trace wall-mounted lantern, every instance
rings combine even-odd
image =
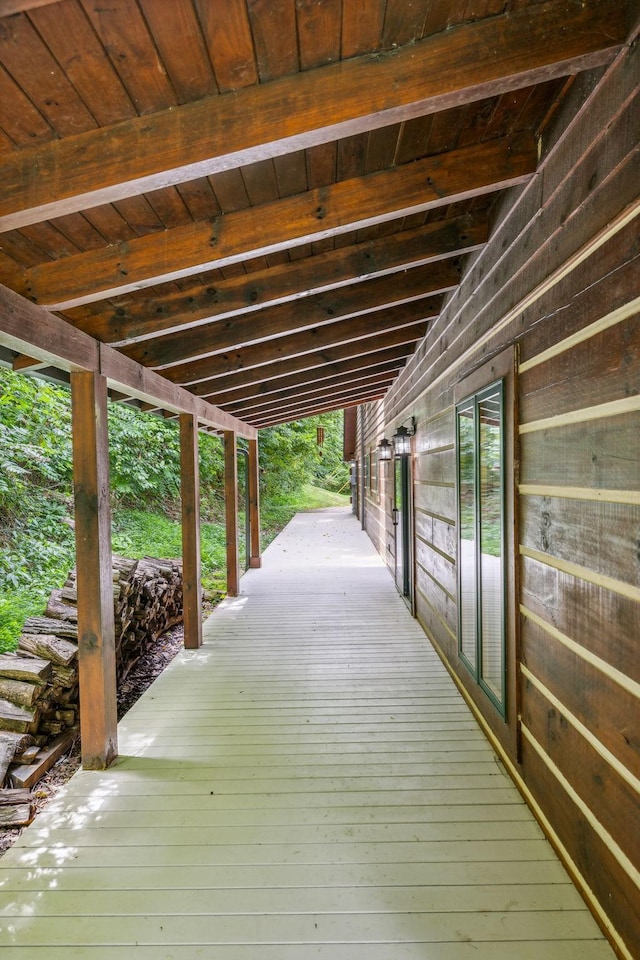
[[[379,460],[383,461],[387,461],[392,459],[392,445],[389,440],[384,436],[377,446],[378,456]]]
[[[416,428],[416,422],[414,417],[412,417],[410,427],[405,427],[404,425],[400,425],[393,436],[393,443],[394,455],[397,457],[409,456],[411,453],[411,437],[414,436]]]

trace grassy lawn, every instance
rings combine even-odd
[[[14,588],[5,586],[0,602],[0,652],[14,649],[23,623],[28,616],[42,613],[51,590],[60,586],[67,572],[74,564],[73,547],[68,526],[60,525],[61,543],[57,574],[38,565],[35,545],[30,564],[32,575],[31,583],[24,575]],[[179,517],[171,513],[115,508],[112,519],[112,547],[114,553],[134,559],[146,556],[168,558],[181,557],[181,527]],[[261,505],[262,550],[270,543],[297,512],[333,506],[349,506],[349,497],[306,484],[296,496],[289,495],[278,502],[264,501]],[[225,593],[226,563],[224,517],[212,521],[202,522],[201,530],[202,581],[205,592],[216,594]],[[244,517],[241,513],[239,520],[240,562],[244,561]],[[47,531],[49,545],[56,536],[50,527]]]

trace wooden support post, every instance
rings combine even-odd
[[[182,525],[184,647],[197,650],[202,644],[202,601],[200,547],[200,505],[198,443],[198,424],[197,417],[184,412],[180,417]]]
[[[239,592],[240,571],[239,565],[238,522],[238,482],[237,459],[237,437],[234,431],[224,430],[225,489],[226,543],[227,573],[227,592],[229,596],[237,596]]]
[[[109,490],[107,410],[107,383],[105,378],[94,372],[71,373],[72,400],[73,454],[78,611],[80,713],[82,764],[85,769],[105,769],[117,755],[117,700]]]
[[[257,439],[248,441],[249,460],[248,467],[248,489],[247,493],[250,529],[249,564],[250,568],[259,568],[261,564],[260,533],[259,481],[259,466],[258,443]]]

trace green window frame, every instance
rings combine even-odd
[[[506,718],[506,665],[507,661],[506,640],[507,601],[506,578],[505,499],[505,381],[501,379],[466,397],[456,404],[458,573],[458,653],[461,660],[502,717]]]

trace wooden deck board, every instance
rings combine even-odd
[[[614,955],[416,623],[409,616],[386,570],[350,513],[337,511],[298,516],[265,554],[263,567],[243,577],[241,596],[224,601],[205,625],[203,648],[182,653],[126,717],[120,728],[120,758],[107,772],[79,772],[0,862],[0,938],[3,960],[121,960],[308,960],[611,960]]]

